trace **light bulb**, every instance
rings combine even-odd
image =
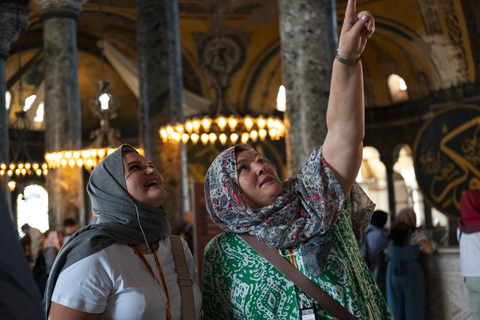
[[[255,130],[254,130],[250,132],[250,138],[255,142],[257,140],[258,136],[258,132]]]
[[[222,144],[225,144],[227,140],[227,138],[226,134],[222,133],[221,135],[220,133],[219,139]]]
[[[216,141],[217,137],[215,133],[210,133],[209,135],[209,139],[211,143],[214,143]]]
[[[198,142],[199,138],[200,138],[198,134],[195,133],[191,135],[191,139],[194,144],[196,144]]]
[[[231,130],[231,131],[235,131],[235,128],[237,124],[237,120],[232,116],[230,116],[228,120],[228,124]]]
[[[191,121],[190,121],[186,123],[185,128],[186,126],[186,131],[189,133],[191,133],[193,129],[193,125]]]
[[[205,117],[202,121],[202,126],[204,129],[204,130],[208,132],[210,128],[211,124],[211,119],[207,117]]]
[[[259,131],[259,135],[261,140],[264,141],[265,138],[267,134],[267,131],[264,129],[260,129]]]
[[[204,145],[207,144],[209,138],[208,135],[209,134],[203,133],[200,138],[201,138],[201,140]]]
[[[217,119],[217,123],[220,129],[223,131],[227,123],[227,121],[224,117],[220,117]]]
[[[264,117],[258,117],[256,121],[257,121],[257,125],[259,129],[261,129],[265,127],[266,123],[265,119],[262,118]]]
[[[249,138],[249,134],[247,133],[243,133],[241,136],[241,142],[243,143],[247,143],[247,142]]]
[[[254,124],[252,118],[251,119],[248,115],[246,118],[245,116],[244,122],[245,128],[246,126],[247,131],[251,131],[250,130],[253,126]]]

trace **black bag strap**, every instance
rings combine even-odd
[[[336,318],[344,320],[359,320],[352,315],[352,314],[317,285],[313,282],[294,266],[274,250],[264,243],[257,240],[255,236],[244,234],[239,234],[251,247],[261,255],[296,285],[304,292],[316,301]]]
[[[195,308],[193,288],[193,281],[190,277],[183,247],[183,244],[180,236],[176,235],[170,235],[172,249],[177,275],[177,282],[180,289],[182,309],[182,319],[196,319],[196,315]]]

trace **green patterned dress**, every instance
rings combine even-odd
[[[212,239],[205,249],[202,282],[203,306],[203,319],[282,319],[300,319],[299,308],[308,307],[315,302],[318,319],[335,319],[332,315],[299,289],[288,279],[253,249],[244,240],[234,233],[224,232]],[[325,268],[319,278],[308,277],[359,319],[392,319],[386,303],[360,254],[357,242],[352,228],[351,205],[350,198],[343,207],[338,218],[333,227],[332,239],[336,245],[330,251]],[[302,256],[299,248],[279,250],[281,254],[301,271],[307,275]]]

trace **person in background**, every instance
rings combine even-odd
[[[462,218],[458,225],[457,233],[460,249],[460,256],[461,274],[465,279],[470,299],[470,303],[473,320],[480,320],[480,190],[469,190],[464,193],[460,201],[460,211]]]
[[[63,224],[64,226],[64,235],[63,242],[66,243],[73,234],[79,229],[76,220],[71,218],[66,218],[68,219],[65,219]]]
[[[43,233],[39,229],[32,227],[26,222],[21,228],[25,235],[20,241],[25,248],[28,247],[27,252],[26,250],[27,257],[30,263],[31,269],[34,266],[38,256],[43,250],[44,248],[45,237]],[[22,239],[24,239],[28,239],[28,243]]]
[[[56,230],[51,230],[47,235],[45,243],[45,249],[43,254],[45,259],[46,271],[47,276],[49,275],[54,262],[60,250],[63,245],[63,236],[61,232]]]
[[[386,251],[388,244],[388,233],[385,229],[385,225],[387,221],[387,213],[380,210],[378,210],[373,213],[370,225],[367,227],[366,242],[366,250],[365,259],[370,270],[383,296],[386,298],[386,274],[387,266]]]
[[[431,242],[422,231],[416,228],[416,214],[412,209],[407,208],[402,210],[397,214],[396,219],[389,234],[388,255],[389,260],[387,268],[387,298],[388,306],[395,320],[406,320],[411,319],[420,320],[424,320],[425,288],[425,282],[423,269],[419,259],[420,253],[433,254],[433,247]]]

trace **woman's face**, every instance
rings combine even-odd
[[[128,194],[135,200],[150,206],[153,207],[160,207],[163,203],[167,195],[167,193],[164,188],[164,181],[162,177],[155,168],[150,160],[135,152],[127,152],[123,154],[124,169],[124,173],[126,184]]]
[[[236,153],[236,160],[238,181],[243,194],[243,199],[247,205],[253,208],[260,208],[272,204],[283,190],[282,183],[277,174],[274,165],[267,159],[252,150],[241,150]]]

